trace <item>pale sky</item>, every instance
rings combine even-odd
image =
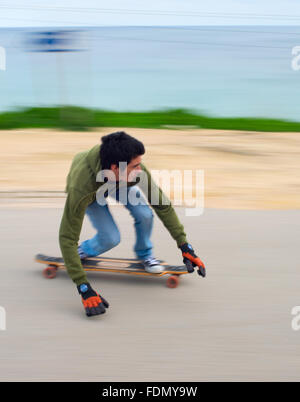
[[[0,27],[85,26],[90,26],[167,25],[299,25],[300,19],[300,0],[150,0],[84,0],[0,0]]]

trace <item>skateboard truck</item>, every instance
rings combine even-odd
[[[195,269],[192,263],[189,259],[185,258],[184,261],[185,264],[188,272],[191,273],[193,273]],[[206,272],[204,267],[200,266],[199,266],[197,271],[200,276],[204,277],[206,276]]]

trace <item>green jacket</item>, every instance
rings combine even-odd
[[[78,243],[86,208],[91,203],[96,200],[96,192],[103,183],[95,181],[97,174],[101,169],[101,164],[99,151],[101,145],[97,145],[87,151],[78,153],[73,159],[70,170],[67,177],[67,183],[65,191],[67,196],[59,231],[59,243],[68,273],[72,280],[78,285],[87,282],[86,274],[82,266],[80,258],[77,251]],[[176,242],[178,246],[186,241],[186,236],[183,225],[180,223],[172,204],[166,205],[166,200],[169,201],[160,188],[155,183],[152,179],[150,173],[142,163],[141,165],[142,170],[146,173],[147,181],[142,181],[137,184],[143,191],[144,185],[148,185],[148,201],[151,205],[151,191],[153,188],[159,193],[159,205],[152,205],[154,210]],[[127,185],[134,185],[137,183],[130,183]]]

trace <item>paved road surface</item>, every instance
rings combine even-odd
[[[0,380],[126,381],[227,380],[247,381],[252,380],[300,380],[300,332],[291,329],[291,309],[300,303],[299,237],[300,231],[300,211],[250,211],[206,210],[203,216],[194,218],[185,217],[183,208],[177,212],[185,225],[189,240],[206,263],[208,275],[204,280],[196,274],[184,277],[178,289],[165,288],[165,278],[143,278],[103,274],[89,274],[90,282],[112,303],[108,313],[102,316],[90,319],[85,317],[77,291],[64,271],[55,280],[45,280],[41,274],[42,266],[32,261],[37,252],[59,255],[57,236],[62,210],[59,203],[32,208],[29,203],[9,207],[3,203],[0,209],[1,229],[1,252],[0,303],[7,311],[7,331],[0,331]],[[114,207],[113,212],[119,225],[123,243],[106,255],[132,257],[134,234],[131,218],[123,207]],[[181,264],[181,259],[175,244],[156,218],[153,237],[156,255],[172,263]],[[94,232],[86,220],[82,234],[83,240]]]

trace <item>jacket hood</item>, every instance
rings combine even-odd
[[[93,174],[97,175],[100,170],[101,170],[100,151],[100,145],[96,145],[88,151],[86,158],[87,163],[90,169],[92,170]]]

